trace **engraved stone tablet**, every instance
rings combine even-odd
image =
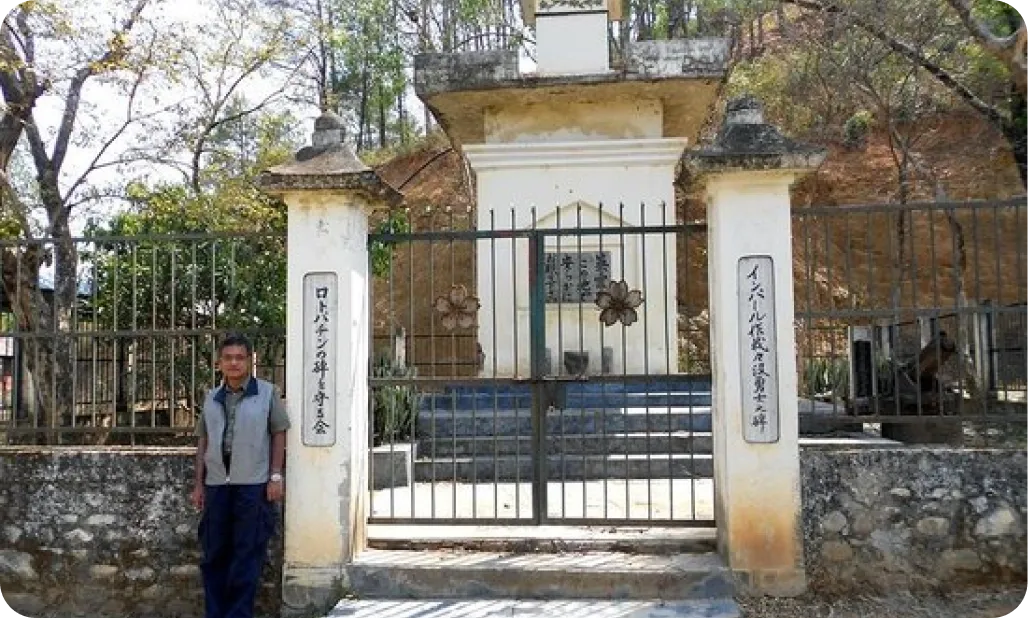
[[[304,446],[331,446],[335,444],[338,401],[336,383],[337,372],[336,353],[338,330],[338,311],[337,278],[335,273],[310,273],[304,276],[303,291],[303,388],[302,419],[303,440]]]
[[[776,357],[777,350],[774,297],[773,261],[769,256],[747,256],[738,261],[738,280],[740,344],[740,366],[742,382],[742,406],[744,439],[748,442],[759,443],[771,443],[779,441],[779,419],[778,380]]]
[[[601,252],[572,252],[550,253],[545,254],[544,273],[544,281],[547,303],[594,303],[598,291],[607,289],[610,283],[611,267],[610,251]]]

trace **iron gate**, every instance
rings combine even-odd
[[[713,525],[712,450],[704,240],[703,224],[668,224],[664,206],[608,210],[577,204],[547,213],[509,213],[509,220],[499,223],[497,213],[425,216],[414,222],[394,217],[368,238],[375,280],[372,286],[373,328],[370,415],[372,431],[372,523],[528,523]]]

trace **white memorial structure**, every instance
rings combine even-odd
[[[657,225],[664,222],[662,204],[673,212],[675,174],[682,154],[709,113],[726,70],[727,44],[724,40],[647,41],[631,43],[617,72],[608,65],[606,22],[619,16],[617,1],[527,4],[524,17],[537,28],[538,74],[520,75],[513,51],[419,55],[415,68],[416,90],[476,172],[479,228],[507,230]],[[759,103],[744,98],[729,104],[725,122],[713,146],[688,152],[686,166],[702,187],[707,203],[713,394],[712,421],[718,551],[738,582],[751,594],[795,595],[806,589],[801,531],[796,367],[794,353],[790,186],[796,178],[819,165],[825,154],[790,142],[764,121]],[[316,121],[313,145],[263,175],[259,185],[288,204],[287,390],[294,427],[288,434],[282,615],[301,616],[327,611],[346,590],[348,567],[366,547],[369,491],[368,354],[370,277],[367,242],[369,212],[397,204],[402,197],[359,161],[343,143],[342,120],[328,113]],[[560,246],[546,241],[535,287],[552,299],[581,299],[620,279],[649,297],[638,309],[641,327],[613,357],[612,373],[665,373],[670,365],[645,360],[675,358],[676,308],[653,299],[676,296],[675,255],[664,251],[666,233],[627,236],[610,251],[585,236]],[[528,239],[520,239],[495,249],[480,241],[477,259],[478,335],[490,374],[525,375],[529,372]],[[544,304],[547,323],[560,319],[564,329],[547,328],[546,348],[590,351],[589,374],[604,370],[598,310],[576,302],[566,316],[554,302]],[[564,268],[592,273],[591,283],[565,289]],[[667,256],[662,263],[642,262],[643,246],[648,256]],[[620,337],[608,336],[603,347],[620,345]]]
[[[723,77],[727,50],[724,40],[639,42],[626,54],[625,67],[612,71],[607,37],[608,21],[620,18],[620,1],[574,2],[526,2],[524,18],[537,29],[537,65],[535,74],[519,74],[515,56],[477,54],[480,63],[454,67],[466,61],[452,54],[419,57],[418,75],[424,78],[459,75],[460,82],[422,79],[418,92],[467,159],[476,179],[478,229],[561,228],[565,233],[545,236],[545,258],[540,275],[546,279],[545,319],[547,362],[552,373],[567,373],[564,352],[588,354],[587,374],[677,373],[677,275],[674,235],[615,233],[621,227],[675,225],[675,172],[684,149],[694,141]],[[530,374],[529,240],[480,240],[477,251],[477,295],[481,302],[477,337],[485,357],[483,376],[523,377]],[[637,310],[639,321],[624,334],[619,323],[613,328],[601,326],[595,293],[621,279],[646,299]],[[610,233],[576,236],[570,229],[607,227]]]

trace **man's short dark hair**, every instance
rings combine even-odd
[[[245,335],[239,334],[228,334],[220,343],[218,349],[219,356],[222,354],[223,350],[227,347],[237,346],[244,347],[248,356],[253,355],[253,346],[250,340]]]

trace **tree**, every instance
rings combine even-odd
[[[256,176],[261,170],[286,160],[299,144],[294,117],[286,113],[265,113],[255,116],[241,116],[221,124],[206,137],[211,156],[200,173],[205,180],[202,192],[196,192],[190,181],[150,187],[138,182],[129,186],[130,209],[107,221],[91,221],[86,234],[95,240],[83,260],[88,263],[93,281],[92,313],[95,324],[104,331],[148,329],[167,333],[146,341],[146,337],[117,338],[122,389],[118,394],[118,409],[125,414],[139,393],[161,393],[171,401],[189,400],[198,413],[204,390],[212,386],[215,338],[209,335],[217,329],[229,329],[254,334],[259,359],[283,359],[285,339],[271,334],[285,324],[286,250],[286,205],[256,189]],[[147,371],[136,359],[131,367],[126,359],[149,356],[160,371]],[[242,109],[250,108],[244,99],[232,105]]]
[[[63,0],[59,3],[29,2],[21,4],[0,24],[0,195],[4,200],[2,227],[6,236],[22,239],[21,247],[9,246],[1,252],[3,289],[13,308],[19,330],[44,335],[24,338],[25,356],[43,414],[40,423],[49,428],[67,420],[73,408],[76,303],[81,266],[72,234],[73,220],[92,204],[110,208],[110,199],[126,198],[121,178],[105,191],[97,173],[114,170],[124,175],[151,173],[156,165],[183,170],[194,195],[199,198],[205,181],[201,172],[213,154],[208,147],[214,133],[235,120],[247,117],[270,105],[291,79],[287,70],[279,88],[245,108],[240,92],[275,70],[272,60],[284,53],[281,29],[249,27],[270,24],[269,15],[247,0],[209,0],[201,7],[214,16],[205,31],[193,33],[159,13],[150,0],[114,5],[114,14],[97,12],[91,3]],[[32,182],[27,184],[10,173],[20,151],[31,164]],[[54,293],[50,298],[39,288],[40,270],[46,265],[53,266]],[[57,121],[52,123],[48,108],[53,101],[60,107]]]
[[[27,340],[25,359],[37,385],[51,387],[36,389],[44,412],[41,426],[56,426],[58,410],[70,415],[73,409],[72,377],[73,341],[68,335],[76,303],[78,262],[70,226],[71,213],[86,192],[86,178],[102,164],[104,157],[141,114],[139,96],[152,64],[155,37],[138,28],[150,0],[136,0],[132,5],[119,7],[122,13],[113,29],[100,26],[82,12],[82,5],[29,2],[17,6],[0,25],[0,92],[4,98],[0,121],[0,189],[12,235],[27,239],[33,238],[33,200],[21,195],[7,173],[15,149],[25,139],[33,165],[37,197],[45,225],[44,233],[53,242],[29,244],[24,251],[5,250],[2,255],[2,282],[20,330],[54,334]],[[84,97],[87,84],[95,81],[122,91],[127,103],[122,122],[100,140],[89,163],[75,178],[69,176],[68,154],[91,127],[86,116],[93,111]],[[38,104],[44,96],[56,96],[61,102],[60,119],[51,138],[41,118]],[[44,298],[37,275],[43,263],[53,261],[54,291],[51,302]]]
[[[1028,144],[1026,140],[1026,39],[1025,23],[1015,9],[997,0],[980,0],[973,4],[968,0],[917,0],[913,2],[881,2],[874,0],[854,0],[843,3],[832,0],[783,0],[819,17],[826,28],[826,35],[841,37],[857,32],[875,39],[918,72],[927,76],[1001,132],[1009,144],[1017,162],[1022,183],[1028,186]],[[990,94],[997,81],[1006,83],[1005,94],[997,100]]]
[[[1012,81],[1019,92],[1024,95],[1028,86],[1028,35],[1024,23],[1016,9],[1006,2],[978,2],[975,8],[969,0],[947,0],[969,32],[984,49],[1002,63],[1010,73]]]

